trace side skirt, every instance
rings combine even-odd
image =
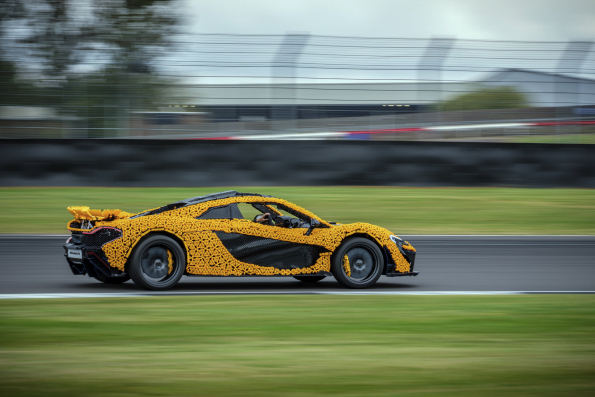
[[[386,276],[388,277],[392,277],[411,276],[416,276],[420,273],[417,271],[413,271],[415,272],[397,273],[387,273]]]
[[[193,277],[283,277],[306,276],[320,276],[333,277],[332,273],[328,272],[319,272],[314,274],[307,274],[285,275],[238,275],[211,275],[191,274],[185,273],[186,276]]]

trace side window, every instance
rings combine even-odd
[[[263,212],[254,207],[252,204],[248,203],[238,203],[237,205],[239,213],[240,212],[244,219],[253,220],[257,215],[261,215]]]
[[[276,210],[283,216],[300,219],[305,221],[309,221],[309,217],[306,216],[288,207],[281,204],[270,203],[269,206],[270,206]]]
[[[238,206],[236,203],[225,206],[214,207],[209,209],[195,219],[243,219],[242,213],[238,210]]]
[[[296,211],[291,208],[281,204],[270,203],[269,206],[277,211],[281,215],[275,218],[275,225],[277,226],[289,228],[310,228],[310,218],[305,215],[300,213]]]

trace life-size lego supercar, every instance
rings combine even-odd
[[[416,276],[418,272],[413,271],[416,252],[411,245],[383,228],[366,223],[340,224],[325,221],[305,209],[282,199],[263,195],[228,191],[187,199],[136,214],[132,214],[118,210],[91,210],[87,207],[67,207],[74,217],[67,225],[72,234],[64,246],[66,258],[73,274],[86,274],[104,283],[115,284],[123,283],[131,278],[137,285],[154,290],[165,290],[175,285],[183,275],[192,276],[291,276],[303,282],[315,282],[332,275],[339,283],[348,288],[365,288],[375,283],[381,275],[392,276]]]

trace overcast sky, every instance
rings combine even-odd
[[[595,39],[595,0],[383,0],[298,0],[220,0],[210,1],[182,0],[182,12],[186,17],[186,28],[195,33],[274,34],[283,34],[287,32],[305,32],[316,35],[421,38],[436,36],[454,36],[460,39],[563,41],[571,39]]]

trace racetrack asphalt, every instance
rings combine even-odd
[[[377,293],[469,292],[595,292],[595,236],[400,236],[411,242],[418,252],[415,269],[421,273],[416,277],[381,277],[375,285],[366,291]],[[68,236],[34,236],[2,235],[0,239],[0,295],[15,294],[103,294],[144,292],[131,281],[121,285],[106,285],[86,276],[74,276],[66,263],[62,246]],[[306,284],[289,277],[185,277],[168,293],[214,293],[252,294],[259,293],[339,293],[346,290],[331,277],[315,284]]]

